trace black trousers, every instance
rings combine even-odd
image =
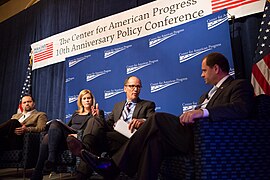
[[[119,150],[128,139],[128,138],[108,127],[104,119],[97,117],[93,117],[88,120],[88,121],[85,129],[83,134],[82,141],[86,149],[91,152],[99,156],[102,154],[100,153],[106,152],[111,156]],[[88,165],[82,159],[77,169],[80,172],[84,174],[89,175],[92,171]]]
[[[138,179],[143,180],[156,180],[157,178],[161,163],[164,157],[168,156],[172,156],[177,154],[190,153],[193,151],[193,135],[191,126],[182,126],[179,121],[179,117],[166,113],[155,113],[155,115],[149,117],[146,121],[138,130],[112,157],[115,163],[120,169],[122,171],[131,176],[135,175],[136,171],[138,174]]]
[[[21,149],[23,145],[23,135],[17,135],[14,133],[15,129],[22,126],[18,120],[16,119],[11,119],[5,122],[0,125],[0,138],[1,150],[8,150]]]

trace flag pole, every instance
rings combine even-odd
[[[32,86],[31,81],[32,69],[33,57],[33,53],[32,50],[29,54],[29,61],[26,73],[26,75],[22,89],[19,102],[18,106],[17,113],[22,113],[23,111],[22,107],[21,102],[22,97],[26,94],[30,94],[31,92],[31,84]]]

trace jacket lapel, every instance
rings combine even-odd
[[[126,102],[127,101],[123,101],[119,103],[119,109],[118,107],[115,113],[115,116],[117,120],[120,119],[120,118],[122,114],[123,109]]]
[[[141,109],[143,106],[142,107],[143,102],[142,104],[143,101],[142,100],[138,98],[136,106],[132,115],[132,118],[136,118],[139,117],[139,113]]]
[[[36,114],[37,110],[35,109],[30,115],[30,116],[26,118],[23,122],[25,124],[32,119],[34,119],[32,117]],[[20,118],[24,115],[22,113],[19,118]]]
[[[216,99],[220,96],[224,89],[226,89],[227,86],[231,84],[230,83],[234,80],[233,77],[229,76],[222,84],[217,90],[216,92],[210,100],[208,104],[207,103],[207,108],[209,105],[209,107],[213,106],[214,103]]]

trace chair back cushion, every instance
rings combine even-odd
[[[261,120],[270,120],[270,96],[268,95],[262,94],[255,97],[255,106],[253,116],[254,119]]]

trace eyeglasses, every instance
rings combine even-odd
[[[130,88],[131,89],[136,89],[134,88],[140,89],[143,87],[140,85],[124,85]]]

